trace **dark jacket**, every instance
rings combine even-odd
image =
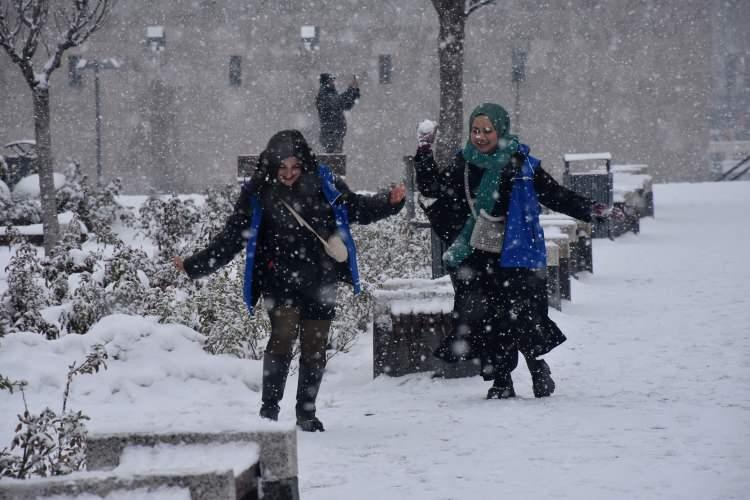
[[[424,196],[437,199],[430,205],[424,208],[432,227],[441,239],[449,245],[453,242],[463,227],[470,213],[465,193],[464,172],[466,164],[461,151],[457,153],[452,163],[444,170],[439,169],[431,151],[418,151],[415,157],[415,170],[418,190]],[[558,184],[540,165],[535,171],[533,185],[540,203],[553,210],[587,222],[591,221],[592,201]],[[496,216],[502,215],[507,217],[513,178],[517,175],[525,159],[523,154],[518,153],[512,157],[510,165],[503,169],[499,191],[499,197],[492,212]],[[476,195],[484,170],[469,163],[469,186],[472,197]]]
[[[340,279],[348,280],[351,275],[346,263],[338,264],[325,254],[321,244],[311,232],[299,225],[288,210],[281,204],[281,200],[287,201],[309,222],[322,237],[326,238],[336,230],[333,210],[324,195],[319,177],[311,172],[305,172],[291,189],[275,183],[245,183],[224,228],[205,249],[186,259],[184,263],[188,277],[198,278],[211,273],[228,263],[247,244],[253,215],[252,204],[253,198],[261,204],[262,209],[253,262],[252,305],[262,295],[274,295],[279,288],[303,290],[325,286]],[[388,191],[371,196],[354,194],[341,179],[336,178],[333,185],[342,194],[334,203],[345,206],[349,222],[368,224],[397,213],[405,204],[391,205]]]
[[[344,110],[350,110],[360,96],[359,88],[350,87],[339,95],[331,82],[322,84],[316,99],[316,104],[320,121],[321,135],[337,135],[344,136],[346,132],[346,120],[344,114]]]

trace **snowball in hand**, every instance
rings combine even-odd
[[[426,119],[419,123],[417,131],[420,136],[424,135],[428,135],[433,134],[436,128],[437,123],[428,119]]]

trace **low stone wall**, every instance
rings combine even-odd
[[[137,492],[139,498],[159,498],[167,492],[177,495],[183,493],[192,500],[250,500],[261,498],[268,500],[299,500],[298,482],[296,428],[287,430],[267,430],[251,432],[149,434],[143,433],[128,433],[90,436],[87,442],[87,470],[63,476],[25,480],[5,480],[0,483],[0,500],[15,500],[61,496],[97,495],[102,497],[117,492]]]

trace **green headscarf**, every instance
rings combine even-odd
[[[511,157],[517,151],[519,143],[517,137],[509,134],[510,126],[510,120],[508,114],[504,108],[496,104],[490,103],[484,103],[474,109],[470,116],[469,123],[469,134],[475,117],[482,115],[487,116],[497,132],[498,138],[498,146],[494,151],[488,154],[481,153],[471,142],[469,137],[462,153],[463,157],[466,161],[484,170],[475,201],[475,210],[478,214],[483,208],[488,214],[493,209],[503,167],[509,163]],[[444,262],[450,267],[456,267],[473,252],[469,242],[475,223],[475,219],[472,213],[454,242],[443,255]]]

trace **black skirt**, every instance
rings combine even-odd
[[[504,268],[499,266],[497,255],[476,251],[458,268],[450,272],[455,292],[452,331],[441,343],[435,352],[435,356],[447,362],[478,358],[482,363],[503,364],[501,358],[515,355],[518,350],[527,357],[534,358],[544,355],[565,341],[566,337],[555,323],[548,317],[548,306],[546,269]]]

